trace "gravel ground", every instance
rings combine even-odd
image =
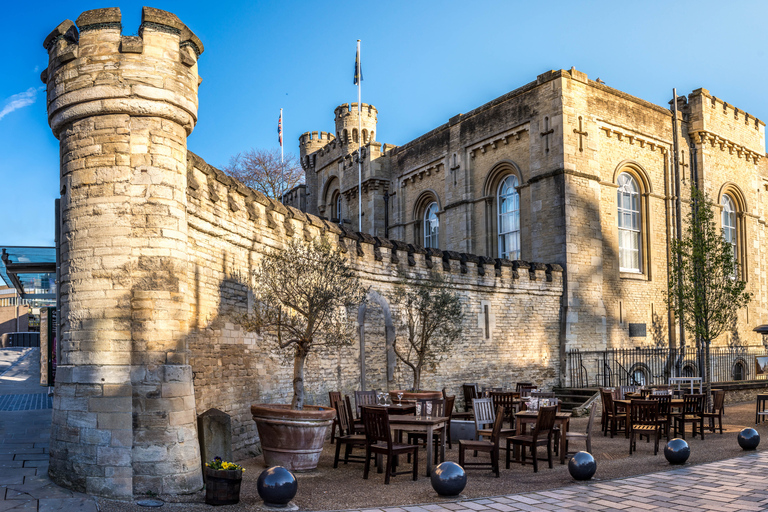
[[[418,481],[412,481],[409,475],[400,475],[392,478],[390,485],[384,485],[384,475],[372,471],[367,481],[362,479],[363,464],[340,465],[337,470],[332,467],[335,445],[326,444],[317,471],[298,475],[299,490],[294,502],[301,510],[333,510],[432,503],[445,501],[436,495],[424,473],[423,459]],[[468,483],[461,497],[470,499],[577,485],[570,476],[566,465],[561,465],[555,460],[554,469],[548,469],[546,461],[540,463],[539,473],[534,473],[530,464],[523,466],[514,463],[508,471],[502,468],[500,478],[496,479],[489,470],[477,469],[468,471]],[[601,435],[598,416],[592,441],[598,467],[593,481],[619,478],[666,470],[670,467],[663,455],[664,438],[660,443],[659,455],[653,456],[653,443],[639,442],[637,452],[629,457],[629,441],[622,435],[612,438]],[[688,464],[698,464],[744,455],[736,440],[737,433],[744,427],[755,427],[763,438],[768,436],[768,423],[758,426],[754,425],[754,402],[727,406],[723,424],[724,435],[705,433],[705,439],[686,437],[692,451]],[[263,504],[256,491],[256,482],[260,473],[265,468],[262,457],[239,461],[246,469],[242,483],[240,503],[222,509],[230,511],[260,510]],[[204,492],[182,498],[161,496],[167,502],[162,509],[185,511],[211,510],[210,506],[204,504]],[[102,512],[145,511],[149,509],[130,503],[99,499]],[[583,432],[588,418],[573,418],[570,430]],[[458,461],[458,448],[455,443],[453,449],[446,451],[446,460]],[[757,450],[762,450],[768,442],[764,442]],[[571,448],[584,449],[583,444]]]

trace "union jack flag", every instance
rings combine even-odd
[[[281,111],[278,123],[278,128],[277,130],[279,138],[279,144],[282,148],[283,144],[283,139],[282,118],[282,113]]]

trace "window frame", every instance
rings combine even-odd
[[[496,189],[495,201],[496,203],[496,236],[497,254],[499,258],[511,260],[520,260],[521,250],[520,195],[518,190],[519,184],[519,180],[516,174],[510,173],[502,176]],[[502,232],[504,216],[514,220],[510,223],[514,228],[515,224],[517,228]],[[509,250],[505,251],[502,249],[508,249],[507,245],[508,237],[512,238],[512,242],[516,241],[516,244],[508,244],[517,246],[515,251]],[[507,187],[508,193],[502,197],[502,190],[509,179],[515,182]],[[506,211],[502,211],[502,205],[508,201],[512,203],[512,209]]]
[[[422,234],[423,246],[426,248],[439,248],[439,236],[440,226],[438,212],[439,214],[439,206],[436,200],[427,203],[422,214]],[[430,218],[430,214],[433,214],[433,219]]]
[[[641,189],[637,178],[628,172],[624,171],[617,176],[617,216],[619,271],[623,273],[643,274],[645,267],[643,258],[645,246],[643,242],[644,225],[642,211],[642,198]],[[637,267],[624,266],[622,255],[628,251],[637,252]],[[622,233],[629,233],[636,241],[637,248],[623,246],[623,238]],[[623,225],[622,220],[628,215],[631,219],[629,225]],[[628,192],[623,191],[626,185],[632,185],[632,190]],[[628,208],[624,201],[625,197],[629,199]]]

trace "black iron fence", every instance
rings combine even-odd
[[[609,387],[625,385],[658,385],[667,384],[670,377],[699,377],[703,376],[704,353],[703,349],[634,348],[636,349],[617,349],[602,351],[573,351],[567,353],[566,387],[576,388],[583,387]],[[762,346],[751,347],[719,347],[710,349],[710,362],[713,382],[729,382],[747,380],[765,379],[768,374],[768,350]]]

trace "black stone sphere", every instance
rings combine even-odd
[[[569,472],[574,479],[577,480],[582,481],[591,479],[595,474],[597,466],[594,457],[589,453],[585,451],[580,451],[573,455],[568,465]]]
[[[751,428],[744,428],[738,435],[738,442],[740,446],[743,450],[755,450],[759,444],[760,440],[760,435],[755,429]]]
[[[276,466],[264,470],[260,475],[257,482],[257,490],[265,505],[271,507],[286,507],[295,496],[297,492],[298,486],[295,476],[285,468],[280,466]]]
[[[688,459],[690,455],[690,448],[687,442],[684,439],[676,438],[668,441],[664,449],[664,454],[669,463],[675,465],[680,465],[685,463]]]
[[[464,468],[453,462],[447,461],[438,465],[433,471],[431,477],[431,483],[434,490],[441,496],[456,496],[460,494],[465,487],[467,482],[467,478]]]

